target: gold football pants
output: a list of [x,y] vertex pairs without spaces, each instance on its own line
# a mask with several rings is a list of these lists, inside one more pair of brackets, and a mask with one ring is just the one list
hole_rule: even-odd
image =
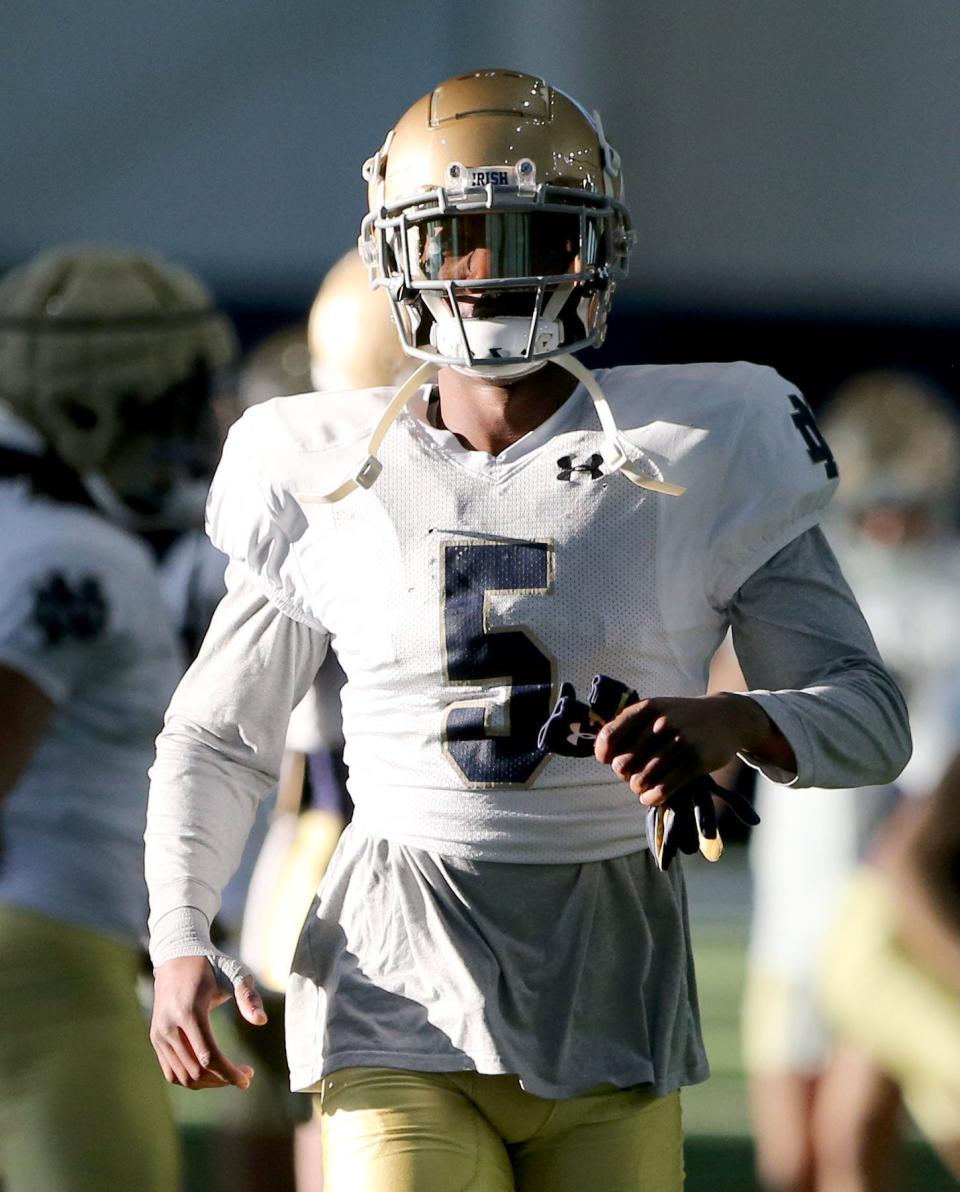
[[884,874],[864,864],[849,885],[824,959],[823,986],[826,1008],[843,1040],[860,1047],[901,1086],[906,1104],[921,1131],[936,1144],[960,1145],[960,1000],[954,991],[902,950],[897,937],[897,915],[893,892]]
[[334,1072],[323,1080],[318,1098],[322,1126],[325,1187],[329,1192],[579,1192],[676,1192],[683,1184],[682,1134],[679,1092],[660,1097],[638,1088],[620,1089],[605,1084],[577,1097],[553,1101],[524,1092],[515,1076],[425,1072],[357,1067]]
[[137,999],[136,986],[139,961],[135,950],[90,931],[7,906],[0,906],[0,1184],[6,1192],[175,1192],[180,1182],[179,1143],[163,1078],[148,1041],[148,1025]]

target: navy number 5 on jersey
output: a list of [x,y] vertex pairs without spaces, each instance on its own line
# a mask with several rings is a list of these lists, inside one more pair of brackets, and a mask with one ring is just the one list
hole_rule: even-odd
[[[488,618],[488,597],[493,593],[550,593],[553,579],[553,550],[544,542],[456,542],[442,544],[444,597],[443,618],[446,681],[452,685],[485,685],[502,689],[489,696],[454,702],[445,711],[442,746],[464,783],[469,787],[514,786],[529,783],[546,756],[537,743],[539,728],[551,713],[554,669],[550,658],[523,627],[491,628]],[[496,698],[506,689],[506,704]]]

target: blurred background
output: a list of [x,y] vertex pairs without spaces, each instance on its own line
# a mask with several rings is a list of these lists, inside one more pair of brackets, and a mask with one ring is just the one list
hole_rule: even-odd
[[918,9],[892,1],[810,0],[641,2],[548,0],[342,5],[291,0],[280,8],[261,0],[199,5],[180,0],[142,6],[107,0],[84,6],[57,1],[7,6],[0,92],[4,166],[0,174],[0,266],[9,266],[50,243],[92,239],[151,246],[198,270],[237,319],[246,343],[304,311],[324,272],[354,239],[365,204],[359,166],[378,146],[393,119],[436,82],[463,69],[494,64],[538,72],[603,114],[606,132],[624,158],[628,197],[640,237],[631,276],[617,305],[608,353],[652,360],[748,357],[780,365],[816,402],[839,377],[860,364],[911,362],[953,380],[953,329],[960,315],[959,156],[954,150],[960,103],[956,82],[960,10],[951,0],[928,0]]
[[[772,365],[800,385],[816,409],[848,378],[866,369],[897,368],[934,383],[949,404],[958,402],[957,331],[960,326],[960,87],[960,7],[952,0],[854,2],[850,0],[673,0],[669,3],[559,0],[334,4],[321,0],[131,3],[103,0],[87,5],[50,1],[6,6],[0,90],[0,271],[60,243],[99,242],[152,248],[196,270],[234,320],[247,353],[274,331],[304,319],[324,274],[355,240],[366,201],[359,170],[399,114],[441,79],[476,66],[507,66],[538,74],[602,113],[606,134],[621,153],[638,240],[630,277],[615,301],[608,342],[589,364],[746,359]],[[717,869],[691,863],[691,895],[712,1081],[686,1096],[689,1188],[753,1188],[751,1135],[737,1029],[752,895],[743,843]],[[913,1139],[906,1187],[953,1187],[925,1144]],[[193,1187],[206,1187],[202,1120],[192,1120]]]

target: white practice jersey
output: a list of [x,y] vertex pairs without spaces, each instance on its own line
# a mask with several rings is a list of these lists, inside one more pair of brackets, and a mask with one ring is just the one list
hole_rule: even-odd
[[0,661],[35,683],[55,704],[50,724],[24,774],[0,807],[0,901],[94,929],[133,944],[143,940],[146,916],[146,890],[142,874],[148,769],[165,708],[182,670],[181,656],[151,556],[142,544],[86,509],[33,497],[19,481],[0,482]]
[[358,824],[400,843],[479,860],[541,862],[601,860],[645,847],[643,819],[627,786],[591,758],[544,757],[536,741],[562,680],[586,697],[593,674],[605,673],[635,686],[640,695],[699,695],[705,691],[708,664],[727,627],[726,606],[745,579],[816,521],[836,484],[833,461],[796,389],[770,369],[741,363],[621,368],[597,375],[639,469],[687,489],[680,497],[641,489],[603,464],[604,441],[592,404],[582,386],[548,421],[496,457],[465,450],[453,435],[428,424],[425,390],[400,417],[379,450],[384,469],[375,486],[331,505],[309,499],[334,488],[354,470],[392,390],[285,397],[250,409],[231,430],[207,507],[210,538],[248,573],[277,609],[331,641],[347,677],[342,699],[350,783]]

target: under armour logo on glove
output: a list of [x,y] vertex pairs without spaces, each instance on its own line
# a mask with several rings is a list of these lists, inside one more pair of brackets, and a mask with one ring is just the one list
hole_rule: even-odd
[[32,618],[44,635],[47,645],[56,645],[68,638],[87,640],[101,632],[106,623],[108,606],[99,581],[95,576],[88,575],[80,579],[75,586],[71,586],[62,572],[57,571],[50,574],[44,584],[36,590]]
[[603,462],[603,456],[595,452],[590,456],[585,464],[574,464],[574,456],[566,455],[558,458],[556,462],[558,468],[557,479],[563,481],[570,481],[574,473],[582,472],[589,474],[590,479],[599,479],[603,474],[601,466]]
[[539,731],[538,745],[541,750],[568,756],[592,756],[597,735],[600,729],[606,723],[639,698],[636,692],[624,684],[603,675],[596,675],[593,679],[589,699],[586,703],[576,698],[573,684],[561,683],[560,695],[551,715]]
[[[650,807],[646,815],[646,828],[649,847],[659,869],[666,870],[678,852],[692,854],[700,851],[708,861],[718,861],[723,849],[713,798],[723,799],[742,822],[752,825],[759,823],[759,817],[750,803],[737,792],[720,787],[708,774],[685,785],[663,804]],[[550,717],[540,730],[537,743],[542,750],[567,756],[592,757],[597,736],[602,726],[640,699],[637,692],[621,682],[602,675],[595,675],[588,701],[577,700],[573,684],[562,683],[559,698]]]

